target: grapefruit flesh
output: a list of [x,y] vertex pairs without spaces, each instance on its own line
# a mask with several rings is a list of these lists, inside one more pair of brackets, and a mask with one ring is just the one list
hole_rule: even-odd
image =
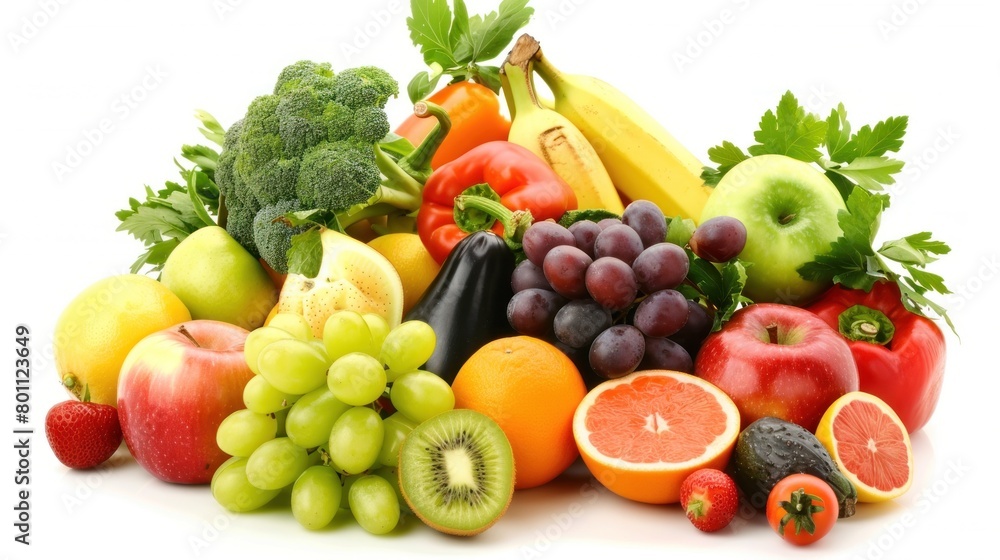
[[681,484],[687,475],[701,468],[725,468],[739,433],[740,421],[738,410],[732,400],[719,389],[705,381],[685,373],[664,370],[636,371],[619,379],[605,382],[592,390],[581,403],[574,418],[574,436],[585,463],[593,475],[610,490],[628,499],[649,503],[674,503],[679,501]]
[[853,392],[845,395],[832,404],[817,428],[817,437],[824,445],[841,470],[857,487],[859,502],[879,502],[897,497],[907,491],[913,479],[913,454],[907,431],[899,418],[886,403],[877,397],[863,392]]

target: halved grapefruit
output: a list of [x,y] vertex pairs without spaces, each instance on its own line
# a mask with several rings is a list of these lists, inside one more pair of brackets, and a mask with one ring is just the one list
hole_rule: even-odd
[[586,465],[595,478],[615,494],[636,501],[658,504],[679,502],[681,484],[689,474],[701,468],[723,469],[728,461],[739,433],[740,417],[735,403],[717,387],[697,377],[684,373],[665,370],[636,371],[621,378],[604,382],[590,391],[577,408],[573,424],[574,437]]
[[914,465],[912,449],[907,430],[896,413],[883,401],[874,395],[857,391],[847,393],[831,404],[818,425],[816,436],[828,451],[842,472],[856,486],[859,502],[878,502],[896,498],[908,490],[912,482]]

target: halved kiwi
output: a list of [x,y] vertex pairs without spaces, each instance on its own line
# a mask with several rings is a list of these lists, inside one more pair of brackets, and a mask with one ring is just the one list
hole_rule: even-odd
[[474,410],[456,409],[435,416],[420,424],[407,435],[401,447],[398,467],[401,493],[413,512],[430,527],[447,534],[469,536],[477,534],[487,529],[505,513],[514,492],[514,461],[510,444],[499,425],[487,416]]

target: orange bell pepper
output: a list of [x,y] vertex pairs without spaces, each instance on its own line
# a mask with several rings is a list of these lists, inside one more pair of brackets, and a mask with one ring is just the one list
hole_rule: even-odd
[[[442,107],[447,111],[452,123],[451,130],[437,151],[431,162],[432,168],[436,168],[459,157],[473,148],[487,142],[497,140],[507,140],[511,123],[500,111],[499,97],[491,90],[485,86],[470,81],[461,81],[449,85],[434,93],[427,100]],[[394,132],[406,138],[415,145],[419,145],[436,124],[436,119],[424,119],[411,115]]]

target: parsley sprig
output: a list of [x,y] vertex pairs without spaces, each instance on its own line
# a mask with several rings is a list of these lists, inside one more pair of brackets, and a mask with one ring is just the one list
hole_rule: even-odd
[[[798,271],[804,279],[816,281],[831,281],[850,288],[870,291],[875,282],[886,279],[899,285],[904,306],[910,311],[928,317],[928,310],[946,321],[954,333],[955,327],[944,308],[927,297],[928,292],[951,294],[942,277],[926,270],[926,265],[937,260],[938,256],[950,253],[950,247],[944,242],[933,240],[931,232],[921,232],[883,243],[879,249],[873,249],[882,213],[890,204],[889,195],[872,193],[860,187],[854,189],[846,202],[847,210],[839,210],[838,221],[843,233],[833,244],[829,252],[816,256],[815,260],[800,267]],[[901,267],[905,273],[899,273],[892,269]]]
[[775,110],[769,110],[764,114],[754,135],[756,143],[744,151],[728,140],[708,150],[709,159],[718,167],[705,167],[701,177],[713,187],[737,164],[751,157],[764,154],[779,154],[817,165],[838,189],[848,209],[839,211],[838,220],[842,233],[827,252],[816,256],[814,261],[804,265],[797,271],[804,279],[816,281],[831,281],[849,288],[870,291],[876,281],[893,281],[900,287],[902,304],[910,311],[925,316],[943,318],[954,332],[955,328],[944,308],[930,299],[927,293],[951,294],[942,277],[926,270],[926,266],[951,250],[944,242],[934,240],[928,231],[885,242],[876,250],[875,245],[882,214],[890,206],[890,196],[880,191],[895,182],[894,175],[902,170],[904,163],[887,155],[900,151],[908,122],[907,116],[896,116],[853,130],[842,103],[825,119],[806,111],[791,92],[785,92]]
[[[882,191],[884,186],[895,183],[893,175],[902,170],[903,162],[885,155],[900,150],[908,122],[907,116],[891,117],[872,126],[866,125],[853,133],[842,103],[825,119],[806,111],[789,90],[782,97],[776,109],[767,111],[761,119],[754,138],[757,143],[749,147],[746,153],[732,142],[726,141],[708,150],[709,159],[719,167],[704,167],[702,178],[710,185],[716,185],[733,166],[750,157],[765,154],[780,154],[809,163],[816,163],[837,187],[846,201],[856,185],[871,191]],[[825,154],[819,150],[825,148]]]
[[[216,224],[212,216],[220,213],[220,195],[214,176],[219,154],[215,149],[202,145],[183,145],[181,151],[181,157],[195,165],[189,168],[175,160],[183,182],[166,181],[164,188],[155,191],[147,185],[145,189],[145,199],[129,198],[129,208],[118,211],[115,215],[121,222],[116,231],[126,231],[144,244],[145,250],[131,266],[131,273],[137,273],[148,265],[151,273],[161,270],[172,250],[185,238],[198,229]],[[225,130],[212,115],[199,110],[195,115],[201,123],[200,133],[214,143],[221,147]]]
[[499,67],[480,64],[498,57],[509,46],[514,36],[528,21],[534,12],[533,8],[527,7],[528,0],[503,0],[497,10],[486,15],[469,16],[464,0],[454,0],[454,14],[447,0],[411,0],[411,16],[407,20],[411,40],[419,48],[430,70],[416,75],[408,85],[408,95],[413,104],[433,92],[442,77],[448,75],[456,82],[468,79],[483,84],[498,93],[501,87]]

